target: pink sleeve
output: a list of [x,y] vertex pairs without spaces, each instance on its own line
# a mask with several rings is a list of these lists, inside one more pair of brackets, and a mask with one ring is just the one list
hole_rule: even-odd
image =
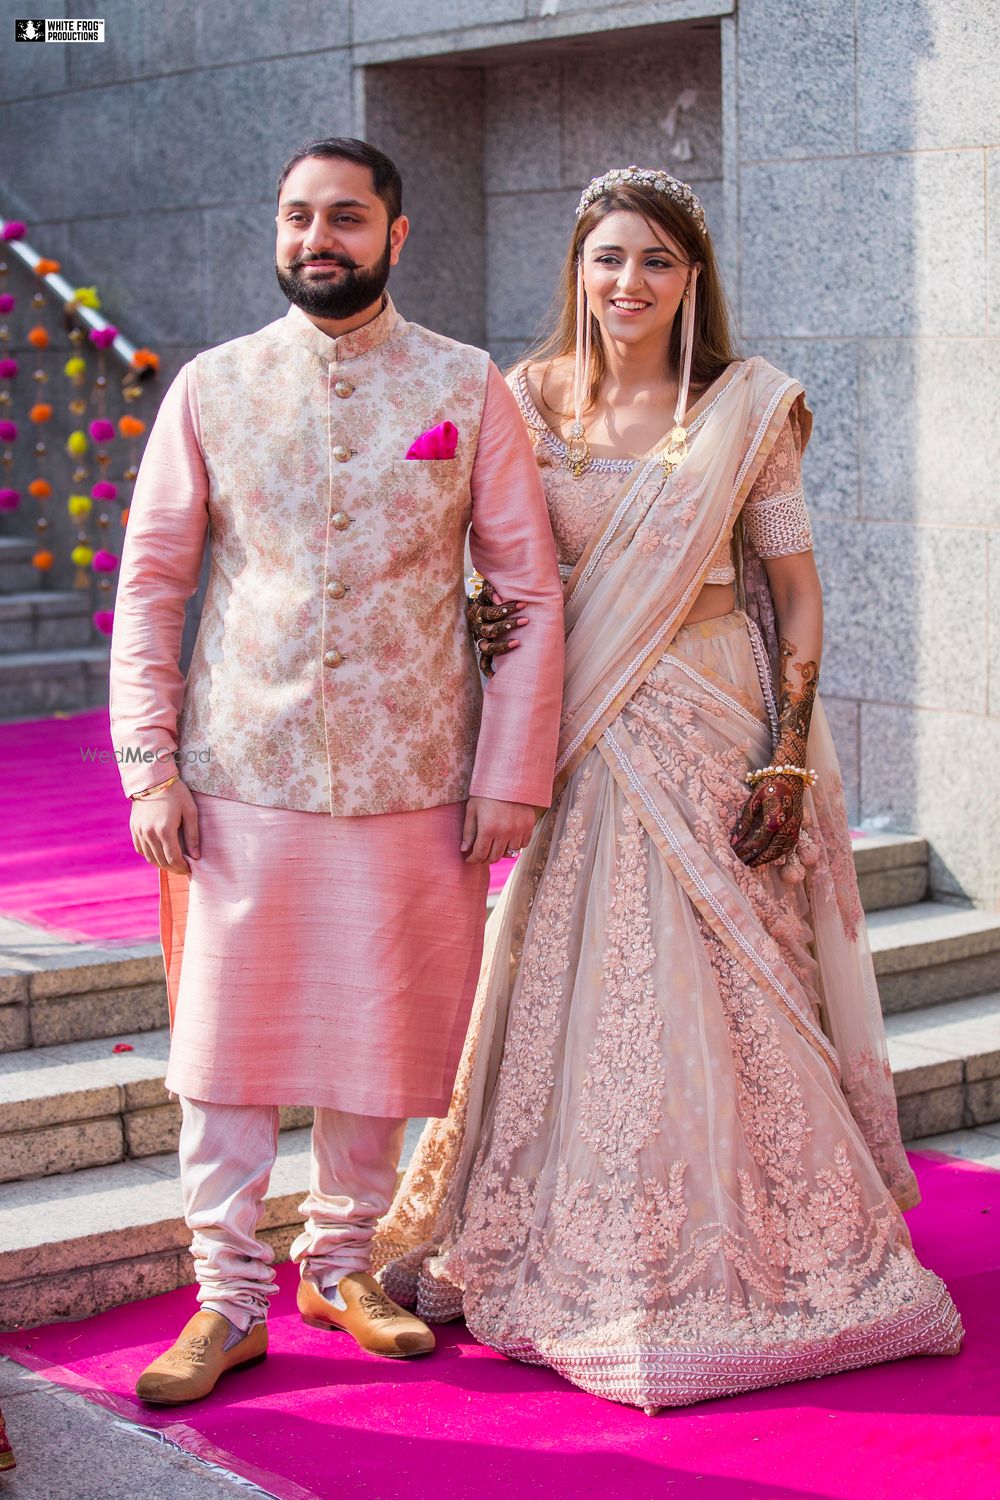
[[474,795],[546,807],[550,803],[562,698],[564,642],[563,596],[548,512],[529,437],[513,396],[495,366],[491,364],[472,482],[471,556],[475,567],[494,584],[502,599],[525,601],[531,622],[520,634],[520,648],[498,660],[496,675],[485,685],[482,723],[470,791]]
[[748,495],[743,512],[745,533],[760,557],[768,560],[810,551],[813,547],[813,538],[802,484],[801,459],[809,428],[803,425],[799,401],[792,407]]
[[177,724],[185,683],[179,665],[186,601],[197,588],[208,527],[208,478],[198,437],[194,400],[192,365],[186,364],[165,393],[143,454],[131,504],[122,555],[111,646],[110,679],[111,735],[125,792],[130,795],[174,774],[172,755],[177,747]]

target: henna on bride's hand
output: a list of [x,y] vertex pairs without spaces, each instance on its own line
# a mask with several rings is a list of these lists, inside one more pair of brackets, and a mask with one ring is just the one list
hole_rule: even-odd
[[[793,662],[797,647],[782,636],[779,647],[781,669],[778,713],[778,735],[773,758],[773,764],[806,765],[809,729],[818,685],[818,666],[816,661]],[[792,673],[797,674],[798,681],[794,680]]]
[[802,824],[804,784],[799,777],[770,776],[752,791],[745,804],[730,841],[734,854],[750,868],[774,862],[791,852],[797,843]]
[[[804,784],[801,778],[771,775],[757,785],[748,798],[740,818],[731,836],[731,847],[739,859],[751,869],[783,858],[794,850],[801,830],[803,814]],[[779,649],[781,665],[777,739],[771,763],[805,766],[809,731],[818,680],[818,667],[815,661],[796,662],[797,647],[782,636]]]
[[493,659],[518,648],[519,642],[511,637],[513,632],[528,623],[527,618],[514,618],[526,606],[522,601],[496,602],[496,594],[491,582],[485,580],[478,596],[468,599],[466,613],[470,631],[480,656],[480,668],[488,678],[493,676],[495,671]]

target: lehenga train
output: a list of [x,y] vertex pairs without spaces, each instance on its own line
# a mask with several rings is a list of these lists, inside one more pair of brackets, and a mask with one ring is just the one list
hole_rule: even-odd
[[[428,1124],[376,1244],[384,1286],[434,1322],[462,1315],[477,1339],[524,1362],[547,1365],[589,1392],[642,1407],[676,1405],[916,1354],[956,1353],[962,1326],[943,1283],[916,1260],[901,1212],[917,1195],[902,1145],[835,758],[821,706],[817,704],[809,748],[821,780],[806,796],[806,824],[795,858],[751,871],[733,856],[728,837],[746,798],[745,771],[770,757],[774,708],[766,638],[747,612],[684,628],[652,606],[642,615],[587,596],[589,588],[643,589],[641,528],[685,538],[672,552],[672,600],[699,584],[727,526],[711,527],[689,550],[678,511],[714,449],[707,440],[683,490],[647,474],[652,498],[640,487],[597,528],[569,583],[567,708],[560,794],[523,854],[490,922],[479,991],[450,1114]],[[715,449],[738,429],[720,521],[730,523],[800,389],[760,362],[747,362],[713,402]],[[625,662],[644,662],[611,699],[603,667],[573,654],[572,639],[598,609],[614,686],[625,675],[613,661],[615,626],[628,616],[622,637]]]

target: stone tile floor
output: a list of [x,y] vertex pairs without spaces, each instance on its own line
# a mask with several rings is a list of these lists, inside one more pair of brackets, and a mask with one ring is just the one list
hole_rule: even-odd
[[0,1357],[0,1403],[19,1467],[0,1476],[0,1500],[230,1500],[267,1494],[246,1482],[213,1469],[180,1449],[143,1433],[90,1401],[62,1389]]
[[[165,1500],[225,1500],[229,1497],[266,1495],[246,1481],[213,1469],[179,1449],[149,1437],[98,1406],[68,1392],[0,1357],[0,1402],[18,1461],[18,1470],[0,1478],[0,1500]],[[957,1131],[908,1143],[910,1149],[942,1151],[1000,1169],[1000,1122],[990,1126]]]

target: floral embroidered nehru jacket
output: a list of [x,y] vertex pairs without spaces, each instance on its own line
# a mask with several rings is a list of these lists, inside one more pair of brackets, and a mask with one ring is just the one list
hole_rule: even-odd
[[[562,596],[544,495],[517,405],[487,355],[403,320],[390,300],[372,323],[332,339],[296,308],[258,332],[203,352],[182,369],[165,396],[140,466],[123,554],[112,646],[110,719],[125,791],[139,791],[170,774],[175,749],[184,780],[197,791],[260,805],[349,816],[406,811],[458,801],[471,794],[540,805],[550,802],[562,683]],[[530,603],[533,629],[484,693],[464,617],[464,544],[469,527],[473,560],[505,596]],[[178,668],[185,600],[195,592],[207,541],[211,573],[187,681]],[[454,458],[406,459],[419,435],[446,420],[459,430]]]

